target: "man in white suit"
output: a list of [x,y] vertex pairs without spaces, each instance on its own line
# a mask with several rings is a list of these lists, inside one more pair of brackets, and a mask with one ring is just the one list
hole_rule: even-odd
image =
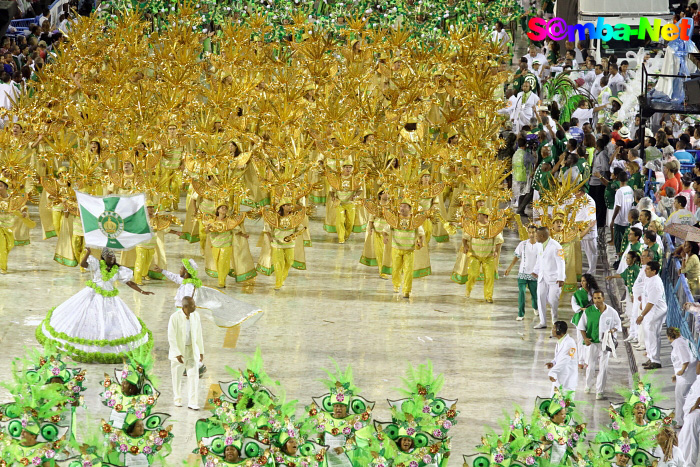
[[578,384],[578,350],[576,341],[567,334],[568,326],[565,321],[556,321],[553,326],[552,332],[552,336],[558,339],[555,349],[554,359],[545,365],[549,371],[548,375],[552,384],[552,395],[554,392],[554,388],[561,386],[564,391],[575,391]]
[[538,303],[540,322],[533,327],[536,329],[546,329],[546,309],[548,302],[551,308],[552,318],[553,324],[558,318],[558,307],[561,290],[565,279],[565,269],[564,254],[561,245],[556,241],[549,237],[549,230],[545,227],[539,227],[537,231],[537,241],[542,244],[542,251],[539,253],[536,265],[532,274],[538,281],[537,287]]
[[168,326],[169,356],[171,363],[171,372],[173,387],[174,406],[182,407],[182,399],[180,390],[184,369],[187,375],[188,407],[193,410],[199,410],[198,399],[199,367],[198,362],[203,362],[203,340],[200,316],[196,311],[195,300],[191,297],[183,297],[182,302],[182,309],[176,311],[171,315]]

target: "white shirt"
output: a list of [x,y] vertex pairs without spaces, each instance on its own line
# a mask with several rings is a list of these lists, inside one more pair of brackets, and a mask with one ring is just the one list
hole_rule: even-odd
[[[606,304],[606,307],[600,316],[598,329],[599,333],[598,340],[602,343],[606,333],[607,333],[614,329],[613,336],[616,336],[616,333],[622,329],[621,321],[618,312],[610,306]],[[586,331],[587,319],[586,313],[583,313],[577,327],[577,331]]]
[[576,342],[572,337],[567,334],[556,343],[554,359],[550,362],[555,365],[549,371],[548,376],[552,377],[556,379],[556,384],[563,386],[564,390],[571,391],[575,391],[578,384],[578,358],[577,353],[578,351]]
[[686,467],[686,461],[682,449],[678,446],[672,446],[672,456],[669,461],[665,461],[665,456],[662,447],[658,446],[654,449],[653,454],[658,460],[657,467]]
[[[175,360],[177,356],[185,356],[185,346],[192,345],[192,352],[197,362],[199,359],[199,355],[204,355],[204,350],[200,315],[196,311],[190,314],[188,320],[182,310],[176,310],[170,317],[168,325],[168,334],[169,350],[168,359]],[[187,334],[190,338],[190,343],[187,344]],[[190,327],[187,333],[188,322]]]
[[491,42],[498,43],[499,47],[504,48],[505,44],[509,43],[508,39],[509,39],[507,32],[503,29],[499,32],[496,30],[492,31],[491,36]]
[[683,378],[688,383],[694,383],[696,376],[696,366],[697,362],[690,348],[689,342],[682,336],[670,343],[672,347],[671,358],[675,375],[682,369],[684,363],[688,363],[684,374],[678,378]]
[[531,275],[533,272],[537,262],[538,256],[542,250],[542,244],[536,242],[533,244],[528,240],[524,240],[519,243],[515,250],[515,256],[520,258],[519,275]]
[[186,347],[191,345],[191,323],[189,319],[185,319],[185,334],[186,338],[185,343]]
[[554,283],[558,281],[564,281],[566,277],[565,270],[564,254],[560,244],[550,237],[547,242],[547,244],[538,255],[538,259],[533,273],[538,275],[538,282]]
[[650,312],[656,314],[665,315],[667,311],[667,307],[664,286],[661,279],[657,273],[656,275],[650,278],[646,278],[644,285],[643,296],[646,304],[650,303],[654,305]]
[[686,397],[685,403],[683,407],[683,411],[686,416],[690,413],[690,409],[694,406],[700,396],[700,377],[696,377],[695,381],[691,387]]
[[174,301],[176,307],[181,307],[183,298],[188,296],[193,298],[195,293],[195,288],[193,284],[189,283],[183,285],[183,278],[178,275],[166,270],[163,270],[162,273],[167,279],[179,285],[179,287],[176,293]]
[[593,116],[593,109],[589,109],[577,108],[572,114],[572,118],[578,118],[578,127],[582,127],[586,123],[591,123]]
[[618,207],[620,208],[617,215],[614,220],[615,224],[625,227],[629,225],[628,216],[629,211],[632,207],[634,200],[634,196],[632,188],[628,186],[623,186],[618,189],[615,195],[614,207]]
[[589,223],[593,221],[593,226],[589,232],[582,238],[586,240],[597,238],[596,208],[595,202],[591,196],[585,193],[586,204],[581,207],[576,213],[575,222],[584,222]]
[[538,53],[535,57],[532,57],[529,53],[524,56],[527,59],[528,65],[529,70],[534,73],[534,69],[532,68],[532,64],[534,60],[538,60],[540,64],[540,67],[543,67],[545,63],[546,65],[548,62],[546,58],[542,53]]
[[695,219],[693,215],[689,210],[683,208],[675,211],[671,214],[666,222],[666,225],[670,224],[693,225],[695,224]]
[[633,285],[633,291],[634,299],[638,299],[641,296],[643,300],[644,285],[647,279],[645,272],[646,265],[640,265],[640,270],[638,275]]
[[[614,75],[610,74],[609,77],[608,86],[612,89],[614,89],[613,86],[618,86],[624,84],[625,82],[624,78],[618,73]],[[618,90],[622,90],[621,86]]]

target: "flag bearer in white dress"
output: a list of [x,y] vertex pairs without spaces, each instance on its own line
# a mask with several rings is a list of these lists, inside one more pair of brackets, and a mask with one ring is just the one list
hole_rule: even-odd
[[549,230],[545,227],[539,227],[537,230],[537,241],[542,244],[542,250],[539,254],[532,276],[537,278],[537,294],[540,322],[533,327],[536,329],[542,329],[546,328],[546,309],[548,303],[551,307],[552,319],[553,324],[558,318],[558,308],[561,291],[565,278],[565,268],[564,253],[560,244],[549,236]]
[[603,399],[607,376],[608,363],[611,352],[606,344],[606,334],[616,338],[617,331],[622,329],[620,318],[616,310],[604,303],[604,291],[596,290],[593,294],[593,305],[587,308],[581,317],[578,325],[578,329],[584,340],[584,345],[588,347],[587,354],[587,363],[585,392],[589,393],[595,377],[596,363],[599,367],[596,385],[596,399]]
[[661,329],[667,313],[667,306],[664,286],[661,279],[658,274],[660,270],[660,265],[658,261],[651,261],[646,265],[645,273],[647,278],[644,283],[643,298],[645,305],[637,319],[637,325],[642,324],[644,327],[645,346],[649,360],[642,365],[645,369],[650,370],[661,368],[660,353],[660,337]]
[[201,287],[201,281],[198,277],[197,271],[198,265],[193,259],[183,259],[183,266],[181,267],[179,275],[173,273],[155,266],[154,270],[161,273],[169,280],[179,285],[179,286],[174,299],[176,308],[182,307],[183,298],[188,297],[194,297],[195,291],[197,288]]
[[183,297],[182,302],[182,309],[178,309],[171,315],[168,326],[169,356],[171,363],[171,373],[173,385],[174,406],[182,407],[182,399],[180,390],[182,381],[183,368],[187,373],[188,408],[199,411],[198,400],[198,391],[199,375],[198,362],[203,362],[203,340],[200,316],[196,311],[196,306],[193,297]]
[[571,398],[574,398],[574,392],[578,384],[578,350],[576,341],[567,334],[568,326],[565,321],[556,321],[553,326],[552,332],[552,336],[558,339],[555,349],[554,359],[545,365],[550,370],[548,374],[549,378],[552,383],[552,395],[554,394],[555,388],[562,387],[565,392],[571,391]]

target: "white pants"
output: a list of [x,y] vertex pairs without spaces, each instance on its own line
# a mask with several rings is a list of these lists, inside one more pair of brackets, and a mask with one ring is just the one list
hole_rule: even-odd
[[577,346],[578,362],[581,365],[585,365],[587,362],[588,346],[584,345],[583,337],[580,331],[576,329],[577,342]]
[[186,346],[183,358],[184,363],[180,363],[175,359],[171,360],[171,374],[173,385],[173,397],[175,403],[182,403],[181,391],[180,390],[183,377],[183,370],[185,370],[187,375],[187,380],[188,406],[198,407],[199,372],[198,365],[198,359],[193,355],[192,346]]
[[661,363],[660,358],[660,351],[661,329],[666,316],[666,313],[657,313],[652,311],[646,315],[642,323],[644,327],[645,339],[645,344],[647,355],[650,361],[654,363]]
[[597,245],[597,236],[593,236],[592,238],[585,238],[581,240],[581,247],[585,254],[587,259],[588,264],[588,268],[587,273],[594,275],[597,267],[598,256]]
[[540,319],[540,324],[546,325],[546,308],[548,303],[551,308],[552,320],[553,322],[558,320],[558,308],[561,290],[561,287],[556,282],[552,283],[548,283],[545,281],[538,281],[537,288],[538,308]]
[[[688,379],[684,376],[676,376],[675,391],[675,420],[678,426],[682,426],[684,423],[684,415],[683,408],[688,394],[695,380]],[[689,366],[685,374],[691,375],[695,378],[695,372],[692,371]]]
[[[645,328],[643,324],[641,325],[637,325],[637,339],[639,344],[645,347]],[[636,313],[638,318],[641,313],[641,311],[645,305],[644,299],[640,300],[636,299],[634,301],[635,314]]]
[[682,450],[687,466],[692,467],[696,465],[698,458],[698,453],[700,442],[700,410],[696,409],[695,411],[685,415],[684,423],[678,437],[678,447]]
[[[602,394],[605,389],[607,378],[607,374],[610,352],[602,350],[602,343],[591,343],[591,345],[587,346],[587,365],[585,387],[592,387],[595,379],[596,385],[596,394]],[[595,376],[596,366],[598,366],[598,372],[597,381]]]
[[526,193],[527,181],[519,182],[513,181],[512,186],[513,196],[513,200],[512,202],[513,206],[517,206],[520,197]]
[[628,290],[625,300],[625,304],[626,314],[628,318],[630,323],[629,328],[629,336],[636,339],[638,338],[638,326],[636,323],[638,316],[638,308],[639,304],[633,298]]

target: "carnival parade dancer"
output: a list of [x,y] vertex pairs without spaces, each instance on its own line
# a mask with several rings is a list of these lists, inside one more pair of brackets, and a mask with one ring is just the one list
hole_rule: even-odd
[[153,347],[152,335],[143,322],[133,314],[124,301],[118,297],[117,281],[122,282],[134,290],[144,295],[153,295],[153,292],[146,292],[133,282],[133,272],[127,268],[117,264],[115,254],[111,249],[104,248],[99,261],[90,255],[89,249],[85,251],[81,263],[81,267],[88,269],[93,278],[86,283],[87,287],[57,307],[51,310],[36,331],[37,339],[41,342],[50,342],[77,361],[107,363],[121,362],[125,354],[134,349],[143,346]]
[[198,266],[194,259],[182,259],[182,265],[178,274],[160,268],[155,265],[155,270],[163,274],[165,278],[179,285],[174,300],[175,308],[181,308],[183,299],[187,297],[193,297],[196,302],[198,312],[204,316],[208,316],[220,327],[230,327],[245,323],[249,325],[255,322],[263,312],[259,307],[237,300],[217,290],[203,285],[198,273]]

